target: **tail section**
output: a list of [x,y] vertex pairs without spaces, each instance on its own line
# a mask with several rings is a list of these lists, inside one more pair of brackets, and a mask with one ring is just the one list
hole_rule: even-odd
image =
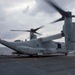
[[5,46],[12,49],[18,53],[23,54],[25,53],[21,50],[17,48],[19,45],[23,45],[23,43],[19,42],[21,43],[17,42],[19,43],[15,42],[8,42],[4,40],[1,40],[0,38],[0,43]]
[[12,49],[15,50],[16,50],[16,47],[13,42],[8,42],[0,39],[0,43],[5,46],[7,46],[7,47]]

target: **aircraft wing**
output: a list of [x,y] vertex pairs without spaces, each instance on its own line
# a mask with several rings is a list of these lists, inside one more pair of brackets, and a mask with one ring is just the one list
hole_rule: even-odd
[[62,33],[58,33],[58,34],[46,37],[41,39],[43,43],[44,42],[45,42],[53,40],[59,39],[63,37]]

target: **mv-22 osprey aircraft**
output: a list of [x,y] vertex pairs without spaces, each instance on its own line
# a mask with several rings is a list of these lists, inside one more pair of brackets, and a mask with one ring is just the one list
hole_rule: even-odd
[[[72,23],[72,17],[75,17],[75,16],[70,13],[72,12],[67,12],[63,10],[59,7],[53,2],[48,0],[46,0],[44,1],[48,3],[48,4],[53,6],[62,16],[61,18],[53,22],[53,23],[64,20],[64,24],[63,29],[61,32],[61,33],[56,34],[56,35],[44,37],[42,38],[35,38],[28,40],[30,41],[16,42],[10,42],[0,39],[0,43],[16,51],[17,54],[25,54],[32,55],[36,55],[40,56],[41,54],[41,56],[50,54],[59,53],[64,53],[66,56],[67,54],[70,50],[74,50],[74,39],[73,41],[74,36],[73,32],[74,28],[73,30],[75,23]],[[61,37],[65,37],[65,44],[59,42],[55,42],[52,40],[63,38]],[[28,32],[31,32],[31,36],[33,36],[34,37],[33,33],[30,31]],[[32,31],[36,33],[36,32],[38,29],[34,31],[34,30]]]

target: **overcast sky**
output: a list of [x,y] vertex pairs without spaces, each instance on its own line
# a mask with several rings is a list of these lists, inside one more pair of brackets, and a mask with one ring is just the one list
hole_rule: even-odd
[[[24,30],[32,28],[36,28],[43,25],[45,26],[45,27],[37,32],[42,33],[42,37],[45,36],[51,35],[61,32],[63,24],[64,24],[64,22],[60,22],[53,24],[51,24],[49,23],[61,17],[61,15],[53,8],[46,3],[45,4],[44,0],[0,0],[0,37],[1,39],[5,39],[11,41],[19,39],[23,40],[27,38],[28,40],[29,36],[29,33],[21,32],[12,32],[9,30],[14,29],[22,29]],[[52,0],[56,3],[63,9],[67,11],[72,11],[73,14],[75,14],[75,0]],[[75,19],[72,20],[75,21]],[[39,35],[38,37],[40,37]]]

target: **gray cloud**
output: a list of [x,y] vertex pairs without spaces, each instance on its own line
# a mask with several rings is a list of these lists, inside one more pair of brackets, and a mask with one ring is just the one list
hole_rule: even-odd
[[[43,0],[36,0],[35,8],[31,11],[32,14],[36,14],[40,12],[44,12],[48,14],[50,14],[51,12],[51,14],[55,13],[55,10]],[[67,1],[63,0],[53,0],[56,4],[66,11],[73,9],[71,8],[74,7],[75,3],[74,5],[75,1],[75,0],[65,0]]]
[[[3,39],[12,39],[16,37],[17,37],[17,36],[22,34],[22,31],[21,33],[15,32],[10,32],[11,29],[29,29],[33,27],[34,28],[38,27],[42,25],[46,25],[46,27],[42,30],[45,32],[52,30],[55,30],[57,28],[58,31],[60,31],[62,27],[59,25],[62,25],[62,23],[54,24],[55,25],[50,25],[49,23],[59,17],[61,17],[56,13],[57,11],[52,8],[52,7],[48,5],[42,0],[35,0],[36,3],[34,4],[33,8],[30,8],[29,4],[26,9],[26,6],[25,9],[18,8],[18,11],[17,9],[16,11],[17,7],[14,11],[14,7],[19,6],[21,4],[29,2],[31,2],[34,0],[30,1],[32,0],[0,0],[0,37]],[[69,9],[72,10],[75,4],[74,5],[75,1],[75,0],[65,0],[67,1],[63,0],[53,0],[60,6],[65,10],[67,9],[68,11]],[[13,9],[12,11],[10,10],[9,9],[9,8]],[[59,16],[56,16],[57,15]],[[58,26],[60,27],[57,27]]]

